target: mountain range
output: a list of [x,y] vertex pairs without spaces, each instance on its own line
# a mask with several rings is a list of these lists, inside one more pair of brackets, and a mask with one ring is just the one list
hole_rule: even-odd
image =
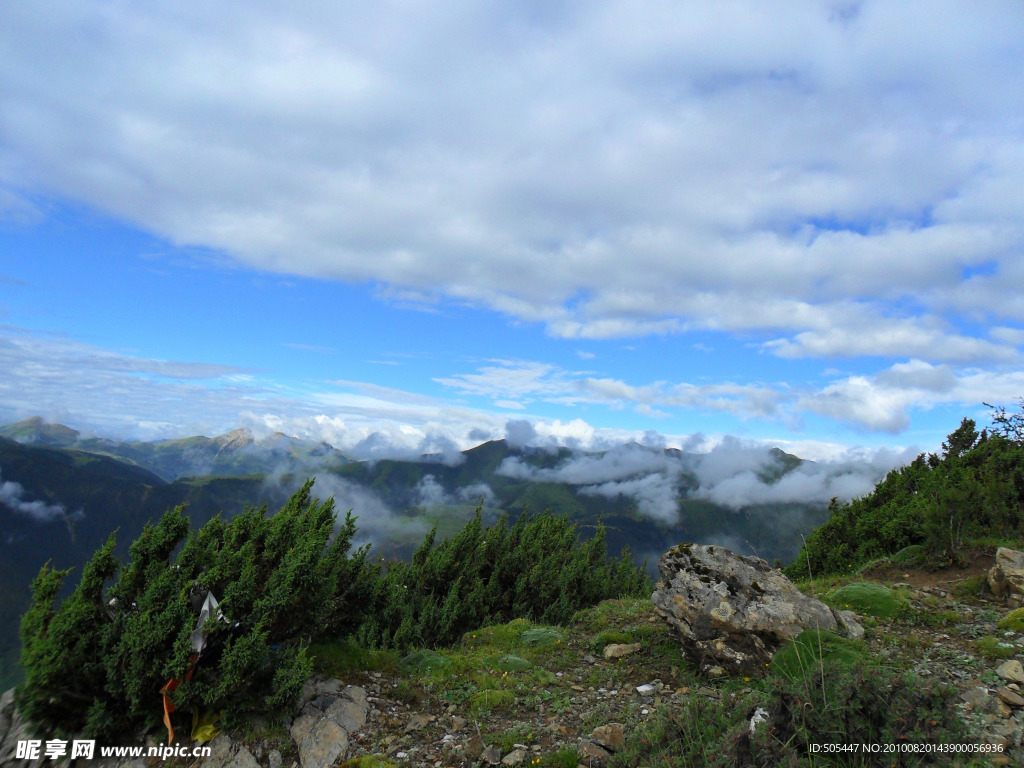
[[[789,561],[799,549],[800,537],[822,523],[828,515],[824,503],[794,501],[725,505],[704,491],[710,472],[700,455],[631,443],[596,452],[529,447],[495,439],[455,455],[425,455],[413,460],[356,461],[327,443],[306,441],[279,433],[259,438],[243,428],[215,437],[198,436],[155,442],[130,442],[82,435],[72,428],[36,417],[0,427],[0,689],[19,678],[17,625],[30,599],[29,584],[45,562],[54,568],[79,568],[115,530],[122,562],[130,543],[169,507],[184,504],[195,528],[221,513],[228,517],[253,504],[275,509],[308,477],[318,478],[314,490],[320,497],[333,496],[340,513],[350,509],[359,517],[359,542],[371,542],[375,556],[407,558],[434,524],[442,537],[460,529],[479,505],[487,521],[548,509],[568,516],[585,538],[602,522],[611,553],[628,545],[638,561],[646,557],[651,574],[660,553],[682,540],[718,543],[767,558]],[[714,470],[770,489],[809,463],[774,448],[759,456],[757,465]],[[68,591],[77,579],[73,573],[65,587]]]

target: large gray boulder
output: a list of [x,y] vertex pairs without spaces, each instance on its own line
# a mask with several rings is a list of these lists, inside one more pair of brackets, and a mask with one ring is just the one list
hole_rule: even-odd
[[995,562],[988,574],[988,582],[993,594],[1000,596],[1019,595],[1024,593],[1024,552],[1003,547],[999,547],[996,553]]
[[760,558],[737,555],[722,547],[680,543],[659,559],[660,580],[652,597],[658,613],[666,620],[682,643],[684,650],[706,675],[751,674],[763,671],[777,649],[806,629],[821,628],[851,638],[863,637],[863,630],[849,611],[836,611],[818,600],[802,593],[779,571]]

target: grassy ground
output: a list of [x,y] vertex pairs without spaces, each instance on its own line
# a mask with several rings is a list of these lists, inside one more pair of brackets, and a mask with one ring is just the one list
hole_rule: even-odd
[[[584,748],[595,728],[614,722],[624,725],[625,741],[604,763],[608,768],[675,768],[679,766],[976,766],[1024,764],[1020,749],[971,755],[930,752],[864,753],[864,744],[920,745],[979,744],[993,738],[994,730],[1019,728],[1024,715],[1004,716],[963,704],[960,692],[978,684],[993,689],[1002,684],[993,670],[1006,658],[1024,659],[1024,634],[1018,626],[1022,613],[989,596],[981,576],[984,562],[973,571],[934,571],[906,562],[873,564],[845,577],[804,583],[800,587],[841,607],[851,606],[866,629],[865,640],[852,642],[810,632],[783,650],[762,677],[710,681],[698,675],[648,600],[610,600],[577,615],[569,627],[543,627],[523,619],[470,632],[453,648],[407,654],[360,649],[344,642],[314,646],[319,672],[367,687],[375,711],[364,732],[351,739],[349,768],[465,768],[480,765],[483,748],[493,745],[503,757],[522,747],[521,765],[560,768],[597,765]],[[619,659],[604,659],[603,650],[612,644],[638,644],[638,651]],[[862,751],[824,752],[847,745]],[[766,719],[750,731],[751,720]]]

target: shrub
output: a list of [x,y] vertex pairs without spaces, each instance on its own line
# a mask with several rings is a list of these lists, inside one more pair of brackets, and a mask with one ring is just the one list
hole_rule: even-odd
[[[957,697],[955,688],[873,666],[852,669],[827,665],[810,671],[807,678],[800,680],[775,678],[769,692],[768,723],[751,734],[745,729],[734,736],[736,765],[796,765],[809,754],[810,745],[826,743],[841,744],[951,744],[969,742],[965,727],[956,710]],[[860,755],[855,763],[847,753],[819,754],[815,766],[911,766],[952,764],[953,758],[942,752],[897,752]]]
[[546,513],[533,518],[522,517],[510,528],[505,517],[489,529],[482,526],[480,511],[460,532],[435,546],[436,527],[414,553],[411,563],[392,563],[382,567],[367,618],[357,635],[363,643],[381,648],[440,647],[456,643],[469,631],[523,617],[544,624],[566,624],[577,611],[609,598],[646,594],[651,588],[643,568],[636,568],[627,549],[617,561],[607,558],[603,526],[592,539],[579,543],[575,527],[565,518]]
[[[311,498],[311,480],[275,515],[268,517],[265,509],[248,509],[227,523],[217,518],[192,533],[181,507],[170,510],[131,545],[128,564],[122,568],[113,554],[113,536],[85,567],[77,589],[58,607],[57,596],[66,573],[43,568],[33,584],[33,602],[21,624],[26,681],[18,690],[18,706],[29,720],[51,732],[83,732],[102,738],[161,721],[160,691],[169,679],[183,681],[171,697],[177,706],[187,709],[224,710],[228,722],[253,709],[284,716],[297,699],[312,667],[305,647],[318,633],[350,631],[359,620],[360,597],[366,588],[363,566],[365,549],[348,556],[356,521],[348,515],[338,531],[332,502]],[[206,646],[198,662],[191,642],[197,619],[196,604],[208,591],[218,597],[225,621],[212,618],[205,623]],[[121,572],[105,596],[105,584]]]
[[996,411],[993,434],[977,433],[973,421],[965,418],[958,429],[951,433],[943,445],[943,455],[922,454],[908,465],[892,471],[868,495],[842,504],[834,499],[829,508],[830,519],[808,536],[800,553],[785,570],[790,577],[798,580],[845,572],[878,558],[896,555],[891,561],[912,566],[924,562],[946,564],[962,559],[965,542],[981,537],[1013,537],[1024,533],[1024,444],[1017,429],[1024,423],[1024,414],[1011,416]]

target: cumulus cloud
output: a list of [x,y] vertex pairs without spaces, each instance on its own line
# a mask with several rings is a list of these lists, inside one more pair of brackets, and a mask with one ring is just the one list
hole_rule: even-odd
[[835,4],[695,3],[652,5],[600,1],[577,6],[451,3],[442,11],[389,1],[351,9],[317,1],[284,7],[256,0],[208,9],[164,2],[102,6],[74,0],[11,7],[0,34],[4,55],[0,118],[0,213],[30,217],[40,196],[75,200],[179,243],[205,246],[257,270],[380,284],[382,296],[413,297],[423,305],[449,300],[483,306],[574,339],[674,333],[700,328],[752,332],[770,339],[769,351],[790,357],[877,354],[968,364],[1013,357],[1013,346],[975,334],[961,320],[974,315],[1013,327],[1024,321],[1024,304],[1014,290],[1024,235],[1024,204],[1016,191],[1024,164],[1024,138],[1015,108],[1024,98],[1023,10],[1016,3],[859,3],[838,14]]
[[69,514],[63,505],[55,504],[49,504],[41,500],[29,500],[22,485],[12,481],[3,481],[0,476],[0,503],[7,507],[16,513],[30,518],[38,522],[50,522],[56,520],[67,521],[84,517],[81,509]]

